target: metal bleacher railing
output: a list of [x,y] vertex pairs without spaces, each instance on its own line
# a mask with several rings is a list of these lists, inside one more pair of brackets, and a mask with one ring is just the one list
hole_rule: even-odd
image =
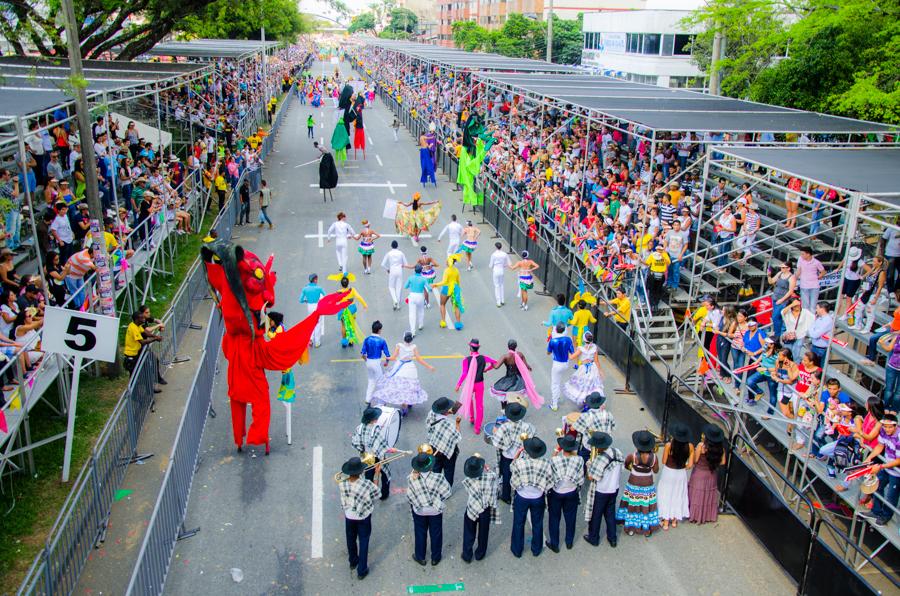
[[[855,519],[847,531],[818,513],[804,491],[773,464],[771,457],[750,444],[738,430],[741,419],[721,404],[709,399],[690,382],[675,374],[667,358],[655,353],[653,346],[635,330],[635,312],[627,333],[605,317],[598,317],[594,335],[600,348],[625,375],[625,391],[635,391],[661,425],[663,434],[668,424],[678,420],[697,430],[710,419],[724,426],[731,437],[731,452],[721,488],[723,506],[738,514],[765,546],[774,553],[797,584],[799,593],[815,593],[814,586],[847,585],[861,593],[900,588],[896,574],[875,559],[880,548],[867,552],[851,538],[854,531],[863,531]],[[609,306],[593,276],[565,238],[549,227],[539,225],[537,242],[528,237],[526,218],[517,191],[488,172],[483,172],[485,197],[481,216],[516,250],[526,249],[537,263],[546,294],[574,295],[583,279],[585,288],[596,293],[602,305]],[[426,121],[413,115],[408,107],[398,102],[381,87],[376,85],[379,96],[415,138],[428,130]],[[459,162],[439,144],[436,166],[455,182]],[[804,547],[785,550],[786,541],[780,531],[787,527],[796,529]],[[680,345],[696,345],[698,339],[688,318],[680,335]],[[635,300],[647,303],[646,288],[640,282],[640,275],[635,275]],[[858,571],[865,564],[878,572],[874,582],[871,576],[863,577]],[[788,422],[799,423],[776,415],[769,423],[785,426]],[[673,366],[680,364],[686,359],[678,358]],[[693,335],[687,336],[688,326]]]
[[[137,363],[128,386],[120,397],[89,458],[74,481],[72,489],[40,552],[35,559],[18,591],[17,595],[71,593],[91,551],[105,539],[105,532],[115,493],[123,480],[127,466],[141,457],[137,452],[138,439],[146,416],[153,408],[155,383],[159,367],[177,360],[179,346],[186,330],[199,328],[192,319],[195,304],[208,295],[205,272],[198,258],[193,264],[162,321],[165,325],[163,341],[152,344],[152,349],[144,351]],[[185,461],[195,462],[203,427],[209,407],[219,345],[223,330],[217,311],[213,310],[208,322],[203,352],[162,487],[139,559],[138,569],[151,563],[151,556],[159,553],[146,545],[152,537],[156,540],[170,532],[173,546],[177,531],[170,531],[170,516],[173,498],[182,499],[181,520],[184,515],[194,464],[186,468]],[[225,206],[212,225],[221,239],[230,240],[239,209],[238,190],[246,176],[246,171],[231,191]],[[290,92],[273,122],[271,131],[262,144],[263,158],[272,150],[275,134],[280,126],[291,96]],[[193,453],[193,457],[185,457],[186,451]]]

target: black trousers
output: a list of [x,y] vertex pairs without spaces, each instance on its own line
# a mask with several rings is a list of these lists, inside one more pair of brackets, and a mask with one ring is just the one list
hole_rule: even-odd
[[579,493],[577,489],[569,493],[559,494],[551,489],[547,495],[548,521],[548,542],[555,548],[559,548],[559,534],[561,518],[565,518],[565,545],[570,548],[574,544],[576,521],[576,515],[579,503]]
[[510,468],[512,460],[501,455],[499,467],[500,468],[501,484],[500,499],[509,503],[511,499],[511,487],[510,483],[511,477],[511,470]]
[[364,519],[360,520],[356,520],[345,518],[345,531],[350,565],[356,567],[358,574],[365,574],[368,570],[368,550],[371,531],[371,514]]
[[588,529],[588,537],[591,543],[598,544],[600,539],[599,535],[602,523],[605,518],[607,540],[611,543],[615,543],[617,539],[616,514],[616,506],[618,491],[614,493],[604,493],[598,492],[594,495],[594,499],[591,517]]
[[414,526],[414,555],[417,560],[424,561],[426,556],[427,547],[427,540],[430,536],[431,544],[431,560],[433,564],[439,562],[442,557],[442,514],[425,516],[419,515],[413,511],[412,514]]
[[[381,493],[381,500],[386,500],[390,493],[390,482],[388,477],[382,472],[380,475]],[[374,482],[375,472],[374,468],[365,472],[365,478],[369,480]]]
[[474,522],[464,513],[464,527],[461,558],[466,562],[470,562],[473,557],[473,547],[477,538],[477,547],[474,551],[474,556],[475,560],[481,560],[485,556],[488,543],[491,520],[491,508],[486,508],[478,517]]
[[459,452],[458,446],[451,457],[448,457],[442,453],[438,452],[435,453],[435,462],[432,470],[437,473],[443,472],[444,476],[448,483],[452,486],[454,481],[455,469]]

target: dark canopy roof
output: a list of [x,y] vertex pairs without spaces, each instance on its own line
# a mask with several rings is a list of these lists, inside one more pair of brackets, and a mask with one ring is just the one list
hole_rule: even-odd
[[539,60],[506,57],[496,54],[468,52],[456,49],[405,41],[387,40],[372,38],[366,38],[366,44],[401,53],[445,68],[487,71],[529,72],[572,73],[581,72],[577,67],[555,64]]
[[851,134],[891,132],[894,128],[887,125],[714,96],[684,89],[672,89],[620,80],[602,76],[580,74],[558,75],[515,74],[491,72],[483,72],[475,75],[489,84],[508,87],[519,93],[528,93],[597,112],[601,115],[638,124],[650,129],[664,131],[782,133],[817,133]]
[[857,148],[789,148],[716,146],[713,150],[728,155],[802,178],[848,191],[856,191],[869,195],[895,195],[891,202],[900,202],[900,149]]
[[[72,102],[72,98],[65,90],[70,84],[68,62],[14,56],[0,58],[0,118],[24,117]],[[203,69],[202,65],[86,60],[83,64],[89,99],[104,91],[110,92],[143,87],[197,72]]]
[[223,58],[241,58],[250,56],[280,46],[278,42],[268,41],[264,42],[257,40],[234,40],[198,39],[185,42],[161,42],[146,53],[155,56],[169,56],[208,59]]

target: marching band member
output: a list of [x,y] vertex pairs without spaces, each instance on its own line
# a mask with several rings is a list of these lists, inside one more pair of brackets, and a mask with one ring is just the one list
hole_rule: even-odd
[[408,262],[403,252],[398,249],[398,242],[394,239],[391,243],[391,250],[386,253],[381,263],[381,267],[388,272],[388,287],[392,300],[394,311],[400,308],[400,299],[402,295],[403,281],[403,269],[408,267]]
[[341,471],[349,477],[338,483],[341,504],[345,518],[345,530],[350,567],[356,568],[358,579],[363,580],[368,574],[368,549],[371,532],[371,518],[374,508],[374,501],[379,493],[378,488],[368,479],[360,478],[366,467],[358,457],[353,457],[343,464]]
[[391,355],[386,342],[380,335],[383,326],[381,322],[377,320],[371,326],[372,334],[365,338],[362,344],[361,355],[362,359],[365,363],[368,377],[365,400],[369,404],[377,382],[383,375],[383,367],[387,359]]
[[[386,454],[396,451],[388,447],[383,428],[376,424],[382,413],[382,409],[375,407],[368,407],[364,410],[361,420],[355,431],[351,440],[351,445],[361,453],[372,453],[376,458],[376,463],[380,462]],[[385,465],[380,471],[381,493],[380,500],[386,500],[390,493],[390,473],[389,466]],[[373,481],[377,470],[374,468],[367,471],[365,475],[367,480]]]
[[414,527],[414,560],[422,566],[426,565],[425,557],[427,537],[430,536],[431,544],[431,566],[439,565],[442,557],[442,517],[446,499],[451,496],[451,487],[443,476],[433,471],[435,457],[426,453],[418,453],[411,462],[413,470],[408,478],[407,498],[410,503]]
[[460,418],[456,417],[455,424],[448,416],[453,413],[454,403],[446,397],[439,397],[432,405],[431,409],[426,418],[427,441],[434,449],[435,462],[433,468],[434,473],[443,472],[444,477],[451,486],[453,485],[456,463],[459,452],[458,446],[461,436],[459,429]]
[[593,392],[585,398],[585,403],[589,409],[578,417],[571,426],[582,435],[582,446],[578,453],[586,462],[590,456],[590,440],[592,433],[597,432],[611,433],[616,427],[615,419],[609,411],[602,407],[607,399],[598,392]]
[[511,503],[511,470],[510,465],[523,446],[521,435],[533,436],[535,432],[534,426],[529,423],[522,421],[526,413],[526,408],[518,403],[508,403],[504,411],[508,421],[495,427],[492,443],[499,450],[499,464],[501,479],[501,493],[499,498],[507,504]]
[[476,455],[467,459],[464,464],[464,473],[466,477],[463,481],[463,485],[466,489],[468,495],[464,520],[462,551],[461,558],[467,563],[471,563],[473,556],[473,546],[477,537],[477,546],[474,551],[474,560],[481,560],[485,557],[489,536],[490,524],[498,522],[497,502],[498,484],[498,474],[486,468],[484,459]]
[[539,556],[542,550],[543,534],[543,522],[546,492],[554,485],[554,473],[549,461],[541,459],[547,451],[546,444],[538,437],[530,437],[523,442],[523,448],[528,457],[517,457],[511,464],[511,484],[515,491],[513,507],[513,524],[511,542],[511,551],[515,557],[521,558],[524,548],[524,534],[526,518],[530,513],[532,530],[531,547],[533,556]]
[[564,435],[557,439],[558,448],[556,453],[550,461],[554,476],[555,484],[547,494],[548,520],[548,539],[545,545],[555,553],[559,553],[559,534],[561,515],[565,517],[566,530],[565,535],[565,542],[567,549],[572,549],[574,544],[576,516],[579,499],[579,490],[584,481],[584,468],[585,461],[578,454],[578,441],[574,436]]
[[587,504],[585,510],[585,519],[588,523],[588,533],[582,537],[593,546],[600,546],[599,531],[605,518],[607,540],[612,548],[617,547],[616,522],[616,505],[624,457],[619,449],[612,447],[612,437],[606,432],[593,432],[588,440],[589,445],[596,450],[595,455],[588,463],[587,477],[590,482]]

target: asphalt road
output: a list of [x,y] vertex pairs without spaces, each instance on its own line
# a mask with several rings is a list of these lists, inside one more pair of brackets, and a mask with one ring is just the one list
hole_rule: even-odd
[[[293,446],[284,437],[285,409],[273,399],[272,454],[265,458],[257,447],[237,454],[232,443],[222,360],[214,400],[219,416],[208,421],[202,448],[202,461],[193,484],[185,527],[201,526],[201,533],[178,544],[166,587],[167,594],[401,594],[413,587],[461,583],[470,594],[545,594],[564,590],[670,594],[790,594],[795,587],[737,518],[723,515],[717,524],[698,527],[687,524],[649,538],[622,536],[615,552],[605,545],[595,548],[583,542],[583,511],[579,509],[576,548],[515,559],[509,549],[512,514],[501,503],[502,525],[492,527],[488,557],[469,566],[459,559],[466,492],[458,485],[444,513],[444,558],[439,567],[421,567],[412,561],[412,519],[404,493],[409,459],[393,465],[392,496],[375,507],[370,554],[370,576],[361,582],[348,567],[339,497],[332,476],[354,452],[349,440],[363,410],[366,375],[357,350],[340,349],[337,321],[328,319],[323,347],[312,352],[309,366],[295,368],[298,398],[293,407]],[[318,187],[317,152],[306,137],[306,117],[312,113],[317,123],[316,136],[329,141],[336,117],[333,109],[316,109],[293,102],[264,175],[277,193],[271,209],[276,229],[236,228],[236,241],[263,257],[275,252],[277,306],[289,323],[306,317],[306,307],[296,300],[310,272],[318,272],[327,292],[337,287],[324,276],[337,271],[333,245],[319,246],[319,221],[326,231],[340,209],[357,230],[361,219],[368,218],[377,232],[394,233],[392,222],[381,217],[386,198],[406,200],[418,189],[426,200],[440,199],[444,206],[434,234],[460,209],[460,195],[443,176],[437,188],[421,189],[415,142],[404,129],[398,143],[391,138],[391,113],[378,101],[365,111],[368,142],[366,159],[350,160],[340,170],[340,182],[359,186],[336,188],[334,202],[323,203]],[[437,309],[426,311],[426,326],[414,340],[423,355],[443,357],[429,361],[437,372],[418,371],[430,399],[452,394],[469,338],[479,337],[483,353],[496,358],[504,353],[507,339],[514,337],[533,366],[537,389],[549,396],[549,360],[545,353],[545,328],[540,325],[554,303],[550,298],[534,296],[528,313],[517,308],[513,276],[507,275],[507,306],[496,308],[487,264],[494,230],[484,226],[474,272],[462,271],[462,288],[467,307],[463,330],[439,329]],[[392,311],[386,276],[377,266],[391,239],[378,240],[373,274],[362,276],[360,257],[351,246],[350,270],[359,276],[356,286],[370,307],[360,313],[360,327],[366,332],[374,319],[381,319],[389,346],[399,341],[407,325],[407,310]],[[655,424],[637,397],[612,394],[624,381],[616,369],[604,360],[609,407],[619,421],[614,443],[627,453],[632,431]],[[427,406],[420,406],[404,420],[397,448],[412,449],[424,441]],[[562,415],[576,408],[565,400],[556,414],[545,408],[527,416],[551,447]],[[464,424],[457,479],[461,479],[463,460],[477,450],[494,465],[494,452]],[[500,413],[498,403],[486,395],[486,421]],[[422,240],[436,257],[447,247],[427,238]],[[407,238],[400,247],[411,260],[415,249]],[[269,376],[273,395],[277,389],[279,374]],[[241,569],[242,581],[234,582],[230,569]]]

